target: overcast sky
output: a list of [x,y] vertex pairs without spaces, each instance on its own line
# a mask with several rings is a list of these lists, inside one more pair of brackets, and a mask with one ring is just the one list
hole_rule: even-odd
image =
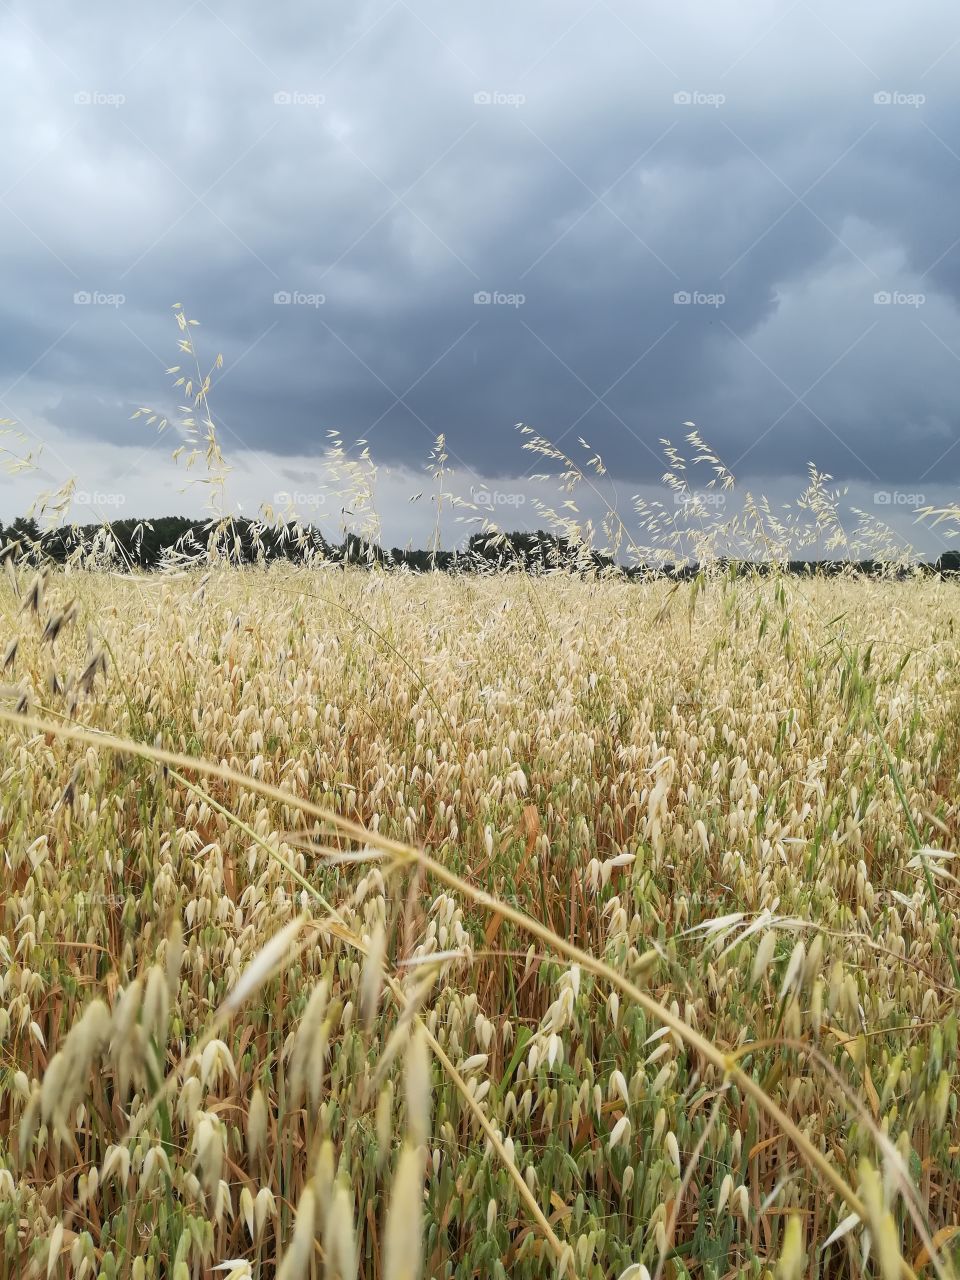
[[908,517],[917,500],[951,500],[960,474],[957,384],[960,380],[960,12],[945,0],[917,3],[630,3],[626,0],[464,4],[427,0],[282,5],[193,0],[146,6],[9,0],[0,7],[0,255],[0,411],[45,445],[43,473],[0,480],[0,519],[24,509],[37,489],[74,473],[87,493],[116,496],[113,515],[199,511],[201,499],[168,458],[177,439],[155,437],[129,414],[141,404],[172,413],[178,402],[164,369],[178,361],[172,303],[202,321],[196,340],[205,358],[225,357],[211,400],[224,446],[238,467],[231,498],[250,510],[280,493],[315,492],[328,431],[366,440],[382,469],[387,541],[420,535],[431,516],[404,501],[442,431],[463,492],[482,485],[513,493],[541,463],[522,452],[513,424],[523,420],[580,457],[579,436],[600,452],[624,492],[653,493],[664,468],[659,438],[680,439],[692,420],[743,484],[784,499],[798,491],[810,460],[871,504],[875,493],[898,495],[875,512]]

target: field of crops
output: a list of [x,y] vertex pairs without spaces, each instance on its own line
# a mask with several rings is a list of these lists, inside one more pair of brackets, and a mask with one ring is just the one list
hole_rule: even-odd
[[317,1277],[651,1277],[949,1275],[960,1196],[957,1049],[959,923],[953,858],[960,824],[960,589],[948,580],[830,581],[790,578],[635,584],[560,576],[453,578],[281,567],[148,576],[10,572],[0,591],[5,647],[0,738],[0,1278]]

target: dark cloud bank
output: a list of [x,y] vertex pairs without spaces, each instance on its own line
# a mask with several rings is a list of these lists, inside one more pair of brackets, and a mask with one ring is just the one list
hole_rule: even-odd
[[958,479],[960,195],[960,15],[946,3],[758,4],[502,3],[452,6],[433,0],[270,7],[203,0],[141,10],[108,1],[92,12],[56,1],[40,7],[14,1],[0,13],[4,141],[0,163],[0,242],[6,286],[0,306],[0,414],[49,423],[96,446],[131,440],[130,407],[164,398],[164,366],[176,362],[171,302],[202,319],[206,352],[224,351],[226,372],[214,398],[229,443],[294,456],[320,452],[328,429],[367,438],[378,460],[418,466],[441,430],[455,458],[482,475],[518,474],[527,464],[511,426],[520,419],[573,448],[583,435],[624,482],[646,483],[662,472],[658,441],[692,418],[740,478],[784,483],[813,459],[823,470],[869,486],[944,484]]

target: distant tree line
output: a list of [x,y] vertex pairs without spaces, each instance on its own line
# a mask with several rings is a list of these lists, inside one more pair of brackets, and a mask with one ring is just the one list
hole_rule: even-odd
[[[19,517],[6,527],[0,522],[0,557],[62,564],[71,559],[84,563],[112,561],[120,566],[150,571],[175,563],[204,563],[213,549],[237,565],[284,561],[299,563],[322,561],[337,565],[373,566],[415,572],[441,571],[448,573],[572,570],[591,574],[606,572],[633,578],[655,574],[683,581],[697,576],[699,565],[619,566],[613,558],[547,531],[501,533],[493,531],[475,532],[464,547],[458,550],[385,548],[350,533],[339,544],[331,543],[314,527],[290,523],[270,525],[240,517],[214,522],[170,515],[148,521],[121,519],[100,524],[70,525],[43,530],[32,517]],[[789,561],[784,567],[789,573],[835,576],[848,571],[872,576],[892,569],[877,559],[858,560]],[[934,562],[893,570],[898,577],[919,570],[944,575],[960,574],[960,551],[947,551]],[[713,563],[735,571],[738,562],[720,560]],[[751,564],[751,571],[770,572],[771,565]]]
[[19,518],[6,528],[0,523],[0,546],[5,554],[63,564],[69,559],[98,554],[128,567],[154,570],[174,560],[201,562],[208,557],[212,532],[216,537],[221,554],[240,564],[279,560],[301,561],[318,556],[327,558],[333,550],[318,531],[308,526],[268,525],[247,519],[229,519],[214,527],[209,520],[194,520],[179,516],[166,516],[147,521],[120,519],[99,524],[67,525],[42,531],[34,518]]

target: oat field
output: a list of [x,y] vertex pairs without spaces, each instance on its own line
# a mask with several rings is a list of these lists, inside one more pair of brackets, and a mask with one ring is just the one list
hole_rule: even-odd
[[960,821],[960,587],[929,576],[904,582],[714,577],[680,585],[514,575],[462,578],[281,567],[146,576],[8,571],[1,593],[5,669],[0,731],[0,1277],[155,1278],[459,1277],[830,1277],[951,1275],[960,1192],[957,1051],[959,933],[954,856]]

